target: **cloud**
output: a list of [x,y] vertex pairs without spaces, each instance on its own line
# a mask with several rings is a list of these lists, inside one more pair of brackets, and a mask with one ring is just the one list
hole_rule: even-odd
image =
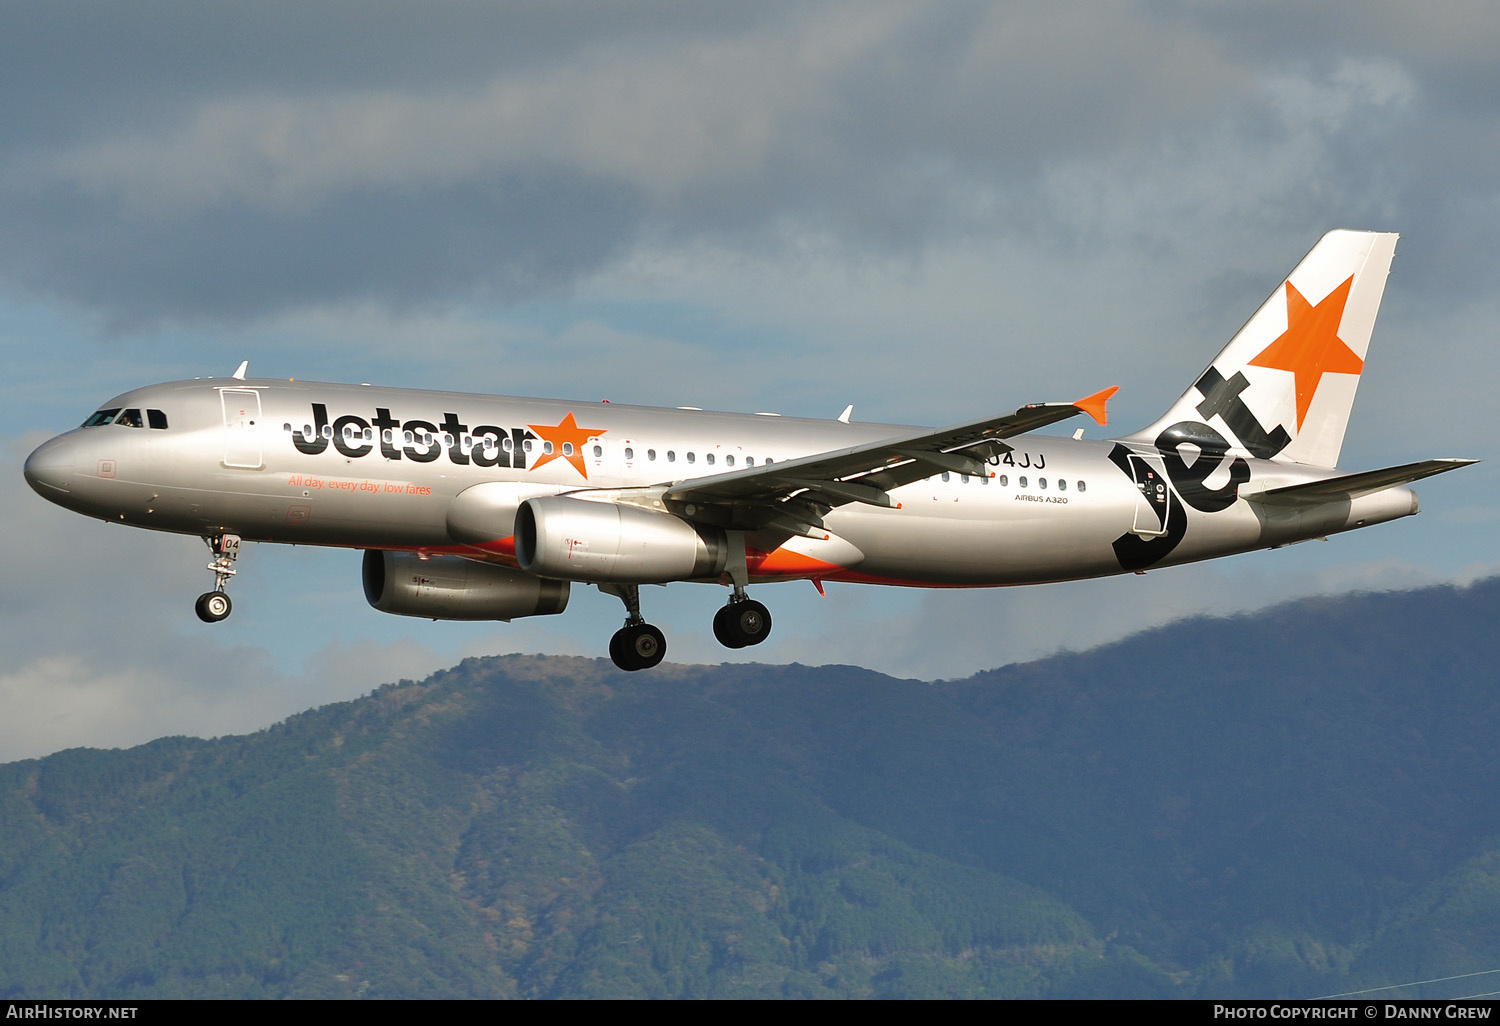
[[[993,229],[1026,203],[1029,176],[1060,159],[1136,143],[1211,115],[1242,73],[1221,58],[1216,40],[1186,21],[1149,19],[1129,4],[1104,5],[1082,25],[1051,6],[829,4],[775,10],[759,20],[690,18],[667,30],[648,12],[636,30],[604,35],[584,30],[557,46],[557,24],[526,10],[517,23],[544,41],[528,60],[462,61],[463,73],[395,74],[378,84],[362,71],[259,80],[233,60],[220,80],[190,61],[177,96],[152,75],[140,92],[143,111],[107,125],[84,121],[63,139],[22,137],[0,151],[0,225],[12,241],[0,273],[36,293],[74,298],[124,318],[244,317],[303,304],[372,296],[394,304],[489,291],[510,298],[567,288],[652,238],[780,249],[788,225],[829,232],[853,244],[909,251],[935,238]],[[227,26],[191,17],[164,31],[172,38]],[[448,25],[455,34],[472,27],[460,11]],[[92,53],[87,32],[74,60]]]

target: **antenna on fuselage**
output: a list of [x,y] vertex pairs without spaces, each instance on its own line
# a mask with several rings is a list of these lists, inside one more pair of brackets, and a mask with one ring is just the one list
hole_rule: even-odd
[[248,360],[244,360],[240,364],[232,376],[233,379],[240,380],[245,380],[248,368]]
[[844,409],[837,419],[839,423],[849,424],[851,419],[852,413],[854,408],[853,404],[849,404]]

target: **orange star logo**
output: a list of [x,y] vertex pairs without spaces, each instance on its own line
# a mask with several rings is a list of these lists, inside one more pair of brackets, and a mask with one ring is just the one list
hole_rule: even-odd
[[1290,282],[1286,283],[1288,325],[1287,330],[1251,361],[1248,365],[1292,372],[1295,378],[1297,425],[1299,431],[1324,373],[1361,374],[1363,362],[1337,335],[1353,280],[1352,275],[1313,307]]
[[530,468],[535,470],[560,457],[566,459],[586,480],[588,476],[584,460],[584,447],[588,440],[606,433],[606,429],[579,428],[571,411],[555,426],[529,424],[529,429],[545,442],[552,444],[552,451],[543,453]]

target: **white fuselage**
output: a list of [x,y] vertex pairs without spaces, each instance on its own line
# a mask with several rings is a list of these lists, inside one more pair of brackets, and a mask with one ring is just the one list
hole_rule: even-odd
[[[479,483],[513,486],[517,497],[569,493],[586,496],[650,488],[836,450],[913,430],[899,426],[261,379],[204,379],[151,386],[113,398],[104,409],[158,411],[167,427],[111,423],[73,430],[41,446],[28,462],[28,478],[49,499],[86,514],[148,528],[209,536],[228,532],[250,540],[464,555],[514,565],[513,524],[456,530],[450,520],[457,496]],[[760,532],[746,538],[751,579],[816,578],[918,586],[997,586],[1099,576],[1191,561],[1314,537],[1415,513],[1415,494],[1399,485],[1358,499],[1272,513],[1238,495],[1335,476],[1337,472],[1231,454],[1202,454],[1187,486],[1165,461],[1181,459],[1139,443],[1025,435],[988,467],[991,477],[943,472],[893,490],[894,509],[851,501],[826,514],[826,539]],[[1249,481],[1230,482],[1229,464],[1243,459]],[[1194,502],[1202,491],[1226,496],[1228,502]]]

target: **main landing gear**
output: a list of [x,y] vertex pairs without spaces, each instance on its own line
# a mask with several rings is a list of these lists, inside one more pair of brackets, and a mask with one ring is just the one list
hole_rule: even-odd
[[748,569],[743,554],[745,549],[743,534],[736,532],[732,539],[731,551],[738,554],[738,558],[732,558],[726,568],[732,587],[731,599],[714,615],[713,630],[716,638],[725,647],[737,649],[760,644],[770,635],[772,619],[767,607],[747,597]]
[[[640,611],[638,585],[600,585],[602,590],[615,595],[624,602],[627,612],[626,624],[611,637],[608,653],[616,666],[625,671],[648,669],[659,664],[666,654],[666,640],[660,629],[644,621]],[[715,614],[713,622],[714,635],[724,646],[737,649],[759,644],[769,636],[772,622],[770,613],[762,603],[745,597],[742,589],[736,589],[736,595]]]
[[612,636],[609,645],[609,654],[616,666],[625,671],[648,669],[659,664],[665,656],[666,648],[665,637],[659,628],[645,622],[640,611],[638,585],[601,585],[601,590],[614,594],[624,602],[627,612],[626,624]]
[[238,557],[241,537],[233,534],[222,534],[204,538],[215,557],[207,568],[215,574],[215,588],[199,597],[195,604],[196,615],[204,622],[213,623],[225,619],[232,610],[232,603],[225,590],[228,581],[236,572],[232,564]]
[[714,615],[713,630],[718,641],[727,648],[741,648],[760,644],[769,636],[772,620],[768,609],[760,602],[742,596],[733,598]]

